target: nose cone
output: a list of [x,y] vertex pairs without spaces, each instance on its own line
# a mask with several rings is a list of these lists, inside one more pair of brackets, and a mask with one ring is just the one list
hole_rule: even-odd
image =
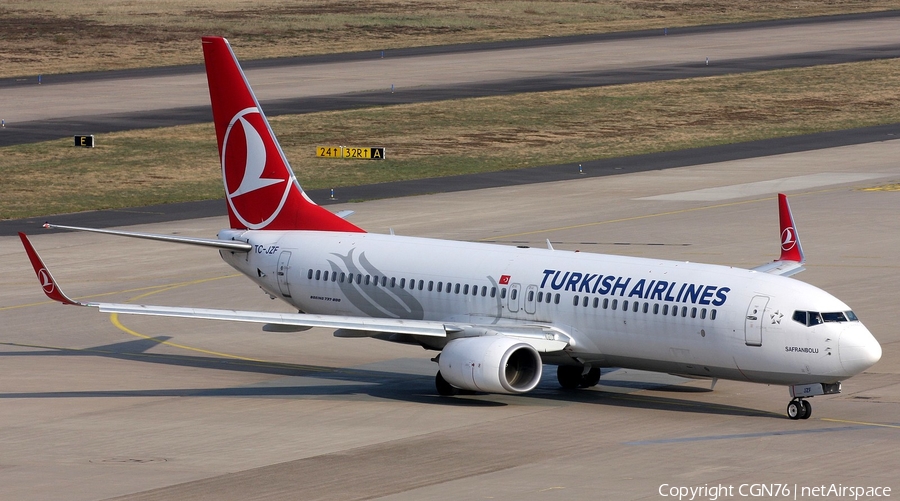
[[881,345],[861,323],[847,328],[841,333],[839,341],[839,357],[843,368],[848,377],[854,375],[867,369],[880,360],[882,353]]

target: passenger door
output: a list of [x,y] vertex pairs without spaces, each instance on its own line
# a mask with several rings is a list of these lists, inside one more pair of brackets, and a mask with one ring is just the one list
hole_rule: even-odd
[[763,319],[769,298],[765,296],[754,296],[748,308],[745,323],[745,343],[749,346],[762,346],[762,341]]

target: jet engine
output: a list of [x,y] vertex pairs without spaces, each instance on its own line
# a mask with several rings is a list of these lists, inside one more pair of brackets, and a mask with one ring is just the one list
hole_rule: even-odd
[[542,372],[542,361],[537,351],[530,345],[502,335],[461,338],[450,341],[444,348],[439,358],[440,375],[450,384],[460,389],[493,393],[516,394],[528,392],[538,385]]

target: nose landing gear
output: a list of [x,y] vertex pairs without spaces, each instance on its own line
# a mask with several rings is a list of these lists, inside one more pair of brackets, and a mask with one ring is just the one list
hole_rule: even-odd
[[812,410],[811,405],[806,399],[800,398],[796,398],[791,400],[787,407],[787,414],[789,418],[793,420],[802,419],[808,419],[811,415]]
[[811,384],[793,385],[789,387],[791,397],[793,397],[787,407],[787,414],[789,418],[793,420],[802,419],[808,419],[812,412],[810,403],[805,399],[819,395],[828,395],[841,393],[841,382],[834,383],[817,383]]

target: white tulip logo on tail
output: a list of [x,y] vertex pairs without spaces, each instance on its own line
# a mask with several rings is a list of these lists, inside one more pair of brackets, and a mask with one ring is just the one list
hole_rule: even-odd
[[257,107],[251,107],[240,111],[231,119],[223,141],[222,154],[222,165],[226,196],[231,209],[240,222],[250,229],[263,229],[276,218],[285,204],[291,189],[291,174],[284,166],[278,150],[270,136],[270,132]]
[[49,273],[45,268],[41,268],[38,272],[38,276],[41,283],[43,289],[46,294],[52,294],[55,289],[55,285]]
[[782,251],[789,251],[795,247],[797,242],[795,236],[793,227],[786,227],[782,232]]

